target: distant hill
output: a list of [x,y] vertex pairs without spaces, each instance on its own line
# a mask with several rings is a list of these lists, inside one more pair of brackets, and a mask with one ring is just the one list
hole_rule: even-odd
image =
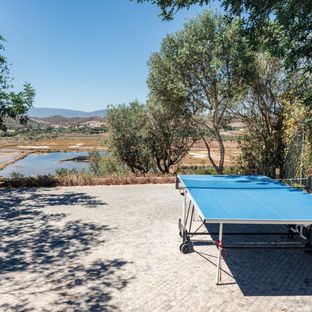
[[52,108],[40,107],[34,107],[29,110],[28,115],[31,117],[39,118],[43,118],[55,116],[60,116],[68,118],[74,118],[78,117],[82,118],[95,117],[104,117],[106,113],[106,109],[91,112],[87,112],[75,110],[65,109]]

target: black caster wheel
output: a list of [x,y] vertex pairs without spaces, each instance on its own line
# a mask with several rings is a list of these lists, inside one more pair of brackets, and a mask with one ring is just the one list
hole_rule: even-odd
[[310,254],[312,254],[312,245],[310,243],[306,243],[305,246],[305,247],[309,249],[305,250],[305,253]]
[[191,250],[190,245],[187,243],[182,243],[180,246],[180,251],[184,254],[186,254],[190,252]]

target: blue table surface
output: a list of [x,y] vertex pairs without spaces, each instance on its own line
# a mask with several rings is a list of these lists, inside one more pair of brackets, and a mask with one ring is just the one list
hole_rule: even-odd
[[285,222],[285,223],[293,221],[312,222],[312,196],[306,192],[293,188],[282,183],[264,176],[239,176],[225,175],[221,176],[211,175],[178,175],[178,179],[187,189],[196,206],[200,211],[202,216],[205,220],[252,221]]

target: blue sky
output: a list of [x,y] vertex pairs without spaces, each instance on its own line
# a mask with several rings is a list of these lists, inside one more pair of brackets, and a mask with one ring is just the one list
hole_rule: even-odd
[[5,54],[9,62],[12,63],[11,72],[17,90],[26,81],[31,82],[37,93],[34,106],[76,109],[90,111],[104,108],[108,105],[128,102],[136,98],[142,101],[146,99],[148,92],[146,81],[148,70],[146,63],[151,53],[159,49],[161,40],[165,35],[181,28],[186,19],[198,14],[204,9],[199,7],[192,7],[189,11],[183,10],[177,14],[174,21],[164,23],[159,16],[159,8],[148,3],[140,4],[126,0],[0,0],[0,33],[7,41],[5,45]]

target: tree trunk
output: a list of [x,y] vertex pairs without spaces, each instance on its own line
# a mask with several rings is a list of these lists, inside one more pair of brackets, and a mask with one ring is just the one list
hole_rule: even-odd
[[[211,149],[209,145],[209,144],[204,136],[201,136],[207,149],[207,151],[208,159],[214,168],[216,170],[217,174],[223,174],[223,170],[224,156],[224,146],[223,149],[223,158],[220,157],[219,163],[219,165],[218,166],[212,157],[211,153]],[[220,156],[221,156],[221,150],[220,152]],[[220,166],[221,164],[221,168]]]
[[225,149],[224,145],[223,140],[219,132],[219,129],[215,129],[216,137],[217,140],[219,145],[219,154],[220,152],[219,164],[217,173],[219,174],[223,174],[224,172],[224,165],[225,153]]
[[156,165],[159,171],[163,174],[165,173],[164,169],[161,164],[161,160],[158,158],[156,158]]

